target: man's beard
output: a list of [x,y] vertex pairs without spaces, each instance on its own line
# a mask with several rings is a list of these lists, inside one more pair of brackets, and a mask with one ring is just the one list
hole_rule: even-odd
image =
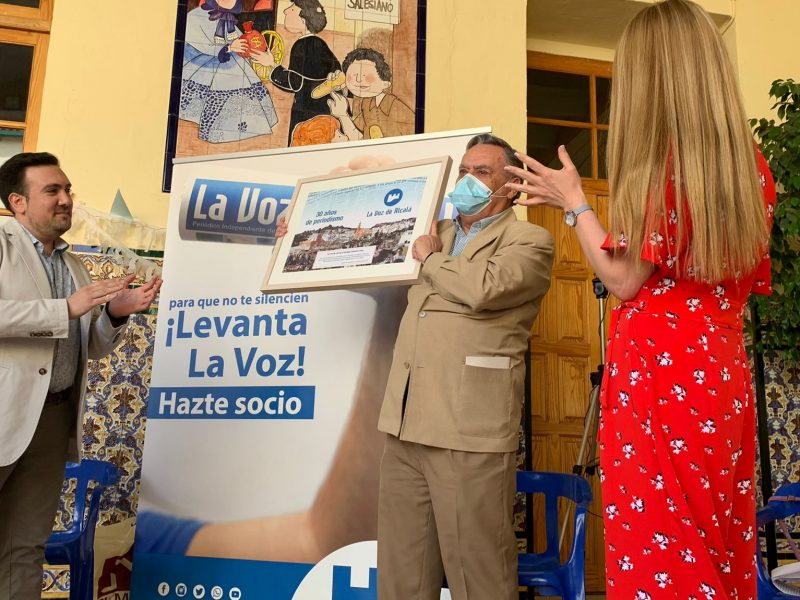
[[69,213],[65,212],[56,213],[56,217],[67,214],[68,218],[65,222],[60,219],[54,219],[51,225],[52,231],[59,236],[60,236],[67,232],[71,228],[72,218],[71,210]]

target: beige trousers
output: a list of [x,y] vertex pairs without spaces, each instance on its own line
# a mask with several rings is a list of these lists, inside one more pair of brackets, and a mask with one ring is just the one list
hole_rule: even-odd
[[36,431],[30,444],[21,457],[13,464],[0,467],[0,600],[37,600],[41,598],[43,573],[44,545],[52,530],[60,496],[68,450],[68,440],[75,423],[75,409],[69,401],[54,405],[45,403]]
[[516,539],[513,528],[513,512],[516,466],[514,453],[479,453],[450,450],[401,441],[393,436],[387,436],[381,467],[378,525],[378,600],[438,600],[445,574],[453,600],[518,600]]

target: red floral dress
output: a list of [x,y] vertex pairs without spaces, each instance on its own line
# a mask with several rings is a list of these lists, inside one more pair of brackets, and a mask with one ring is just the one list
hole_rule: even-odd
[[[599,438],[606,549],[607,598],[637,600],[668,598],[707,600],[754,599],[757,595],[754,562],[756,538],[754,476],[755,444],[755,411],[750,372],[742,337],[742,319],[749,293],[770,294],[770,266],[768,253],[750,276],[711,285],[677,277],[669,248],[675,248],[677,213],[671,208],[666,231],[652,231],[642,256],[658,267],[633,300],[624,302],[613,312],[601,397],[601,420]],[[759,171],[770,222],[775,205],[775,186],[764,157],[759,154]],[[667,196],[674,199],[674,190],[667,186]]]

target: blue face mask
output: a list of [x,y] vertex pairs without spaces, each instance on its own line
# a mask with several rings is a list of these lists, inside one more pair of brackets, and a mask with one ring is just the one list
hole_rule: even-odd
[[467,216],[472,216],[478,213],[486,207],[490,203],[493,192],[482,182],[471,174],[465,174],[457,183],[453,191],[446,195],[445,199],[453,204],[460,215]]

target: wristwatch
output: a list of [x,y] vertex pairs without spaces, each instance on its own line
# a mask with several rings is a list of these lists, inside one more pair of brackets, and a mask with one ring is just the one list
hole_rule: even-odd
[[564,216],[566,225],[571,227],[575,227],[577,220],[577,216],[584,212],[589,210],[593,210],[592,206],[588,204],[584,204],[571,211],[566,211]]

